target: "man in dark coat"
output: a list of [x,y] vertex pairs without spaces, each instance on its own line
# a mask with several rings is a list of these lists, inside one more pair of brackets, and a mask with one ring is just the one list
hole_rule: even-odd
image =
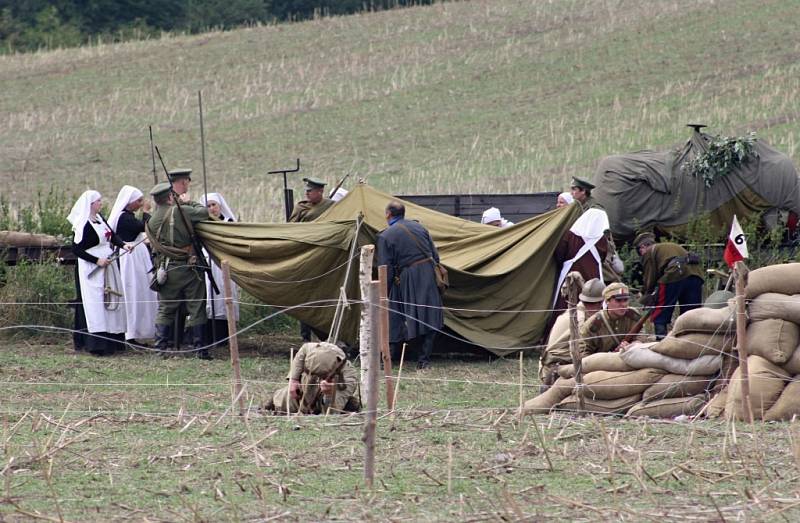
[[703,267],[697,255],[691,255],[680,245],[669,242],[656,243],[654,233],[644,231],[635,238],[634,245],[641,257],[644,276],[643,294],[650,295],[643,304],[656,306],[651,316],[657,338],[661,339],[666,336],[675,305],[680,304],[679,316],[685,312],[702,306],[704,278]]
[[379,235],[377,245],[379,265],[386,265],[388,269],[388,293],[390,301],[390,345],[394,356],[398,355],[403,342],[414,340],[421,341],[422,348],[418,361],[418,368],[422,369],[430,367],[430,358],[436,333],[443,325],[442,301],[434,274],[434,264],[439,262],[438,252],[427,230],[418,222],[405,220],[405,206],[397,201],[391,201],[386,208],[386,217],[389,227]]

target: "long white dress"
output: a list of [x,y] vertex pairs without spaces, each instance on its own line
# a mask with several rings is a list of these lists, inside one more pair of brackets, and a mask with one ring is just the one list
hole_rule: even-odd
[[[124,301],[120,301],[115,310],[110,310],[105,307],[104,299],[105,281],[105,271],[119,271],[115,262],[102,269],[98,269],[89,277],[89,273],[98,266],[80,258],[78,258],[78,273],[83,307],[85,312],[88,333],[106,332],[113,334],[123,333],[126,329],[126,310]],[[104,223],[96,223],[89,221],[99,240],[98,245],[85,249],[87,253],[99,258],[109,258],[112,254],[112,247],[105,235],[109,231]]]
[[[158,295],[149,288],[148,272],[153,268],[148,247],[143,243],[139,243],[130,253],[120,257],[120,267],[126,305],[127,320],[126,339],[150,339],[155,338],[155,321],[158,310]],[[137,242],[145,236],[141,232],[135,241]]]
[[[208,277],[206,274],[206,286],[207,298],[206,311],[208,319],[227,320],[224,298],[223,274],[221,269],[214,260],[209,258],[208,254],[204,249],[204,254],[210,262],[212,274],[220,292],[218,295],[215,295]],[[232,290],[232,297],[234,301],[234,313],[237,323],[239,319],[239,292],[238,287],[235,282],[231,282]],[[212,316],[212,299],[214,306],[214,312]]]

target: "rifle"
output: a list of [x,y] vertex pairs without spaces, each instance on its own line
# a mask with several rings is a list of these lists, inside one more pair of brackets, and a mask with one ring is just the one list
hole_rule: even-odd
[[[203,191],[204,191],[206,206],[208,203],[207,178],[206,171],[205,148],[202,98],[201,91],[198,91],[199,120],[201,140],[201,152],[203,172]],[[211,328],[212,342],[216,344],[216,318],[215,301],[213,296],[211,296],[209,302],[211,310]],[[213,294],[219,294],[218,290],[212,289],[217,291]]]
[[[346,356],[335,366],[333,370],[321,379],[314,377],[310,379],[305,388],[308,393],[303,393],[302,387],[300,390],[300,402],[298,412],[303,413],[303,407],[312,408],[321,392],[319,382],[324,381],[331,382],[341,370],[347,362]],[[335,383],[330,403],[331,407],[334,403],[338,386],[338,383]],[[315,388],[311,389],[312,385]]]
[[152,125],[148,125],[151,154],[152,164],[152,172],[154,179],[154,184],[158,184],[157,177],[155,160],[154,145],[153,140]]
[[627,342],[629,343],[633,341],[641,330],[648,319],[650,315],[650,310],[649,312],[646,308],[637,322],[625,336],[623,339],[623,342]]
[[329,198],[333,198],[333,197],[338,190],[338,189],[342,187],[343,184],[350,175],[349,173],[343,177],[335,188],[330,193],[328,197]]
[[[114,254],[108,258],[109,262],[113,262],[125,255],[131,252],[141,243],[147,239],[143,238],[131,245],[131,249],[127,250],[119,251]],[[91,278],[95,273],[103,267],[96,266],[90,270],[87,277]]]
[[[220,293],[219,288],[216,283],[212,273],[211,268],[202,252],[203,248],[202,242],[193,233],[191,236],[191,244],[198,262],[197,264],[201,270],[206,272],[211,286],[216,294]],[[167,169],[159,150],[157,146],[154,146],[157,155],[161,163],[170,186],[178,212],[187,231],[193,231],[182,209],[179,196],[174,190],[172,181],[169,176],[169,172]]]

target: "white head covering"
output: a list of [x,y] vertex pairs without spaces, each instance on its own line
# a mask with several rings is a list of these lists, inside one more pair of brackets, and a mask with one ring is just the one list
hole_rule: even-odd
[[209,193],[203,196],[202,203],[207,206],[209,201],[213,201],[217,202],[221,209],[221,214],[228,220],[237,221],[237,217],[227,203],[223,196],[219,193]]
[[483,224],[487,224],[494,221],[502,220],[501,214],[498,208],[492,207],[483,212],[481,222]]
[[567,204],[569,204],[573,203],[574,199],[570,192],[563,192],[558,195],[558,198],[560,198],[564,200]]
[[350,192],[340,186],[335,192],[331,198],[334,202],[337,202],[341,200]]
[[74,234],[74,243],[81,243],[85,225],[89,218],[90,212],[91,204],[101,199],[101,195],[98,191],[92,190],[86,190],[75,203],[68,216],[67,220],[71,223]]
[[137,200],[143,196],[142,191],[132,186],[127,185],[123,186],[118,194],[115,202],[108,218],[108,223],[112,230],[116,232],[119,219],[122,213],[129,204]]

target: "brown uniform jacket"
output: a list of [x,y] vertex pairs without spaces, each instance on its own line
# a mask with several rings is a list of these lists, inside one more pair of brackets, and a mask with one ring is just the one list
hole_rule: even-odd
[[318,204],[312,205],[309,201],[305,200],[299,201],[295,206],[288,221],[291,222],[309,222],[314,220],[319,217],[322,213],[335,203],[332,199],[324,198]]
[[580,339],[579,346],[582,357],[599,352],[610,352],[616,349],[640,318],[640,314],[630,307],[622,318],[611,318],[607,310],[601,310],[588,319],[580,328]]
[[703,279],[703,269],[702,264],[689,264],[684,262],[670,266],[670,262],[675,258],[685,258],[688,253],[684,248],[677,244],[669,242],[655,244],[642,259],[644,284],[644,290],[646,294],[652,292],[659,283],[669,284],[683,280],[691,276],[697,276]]

